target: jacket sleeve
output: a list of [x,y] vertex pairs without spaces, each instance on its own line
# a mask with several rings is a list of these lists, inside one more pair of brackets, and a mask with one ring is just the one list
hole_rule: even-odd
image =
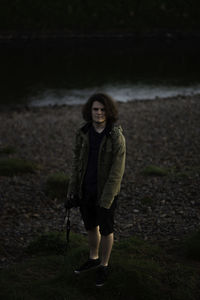
[[121,133],[116,137],[114,138],[113,143],[113,151],[112,149],[113,155],[112,162],[108,178],[104,186],[103,192],[102,192],[100,200],[100,206],[105,208],[108,209],[110,208],[114,199],[118,194],[120,190],[121,183],[123,176],[125,168],[126,148],[125,138],[124,137],[122,133]]
[[72,171],[68,188],[68,195],[71,194],[77,194],[78,192],[78,170],[79,166],[80,148],[80,143],[81,143],[80,139],[80,135],[78,131],[77,130],[75,137],[75,139],[73,149],[72,169]]

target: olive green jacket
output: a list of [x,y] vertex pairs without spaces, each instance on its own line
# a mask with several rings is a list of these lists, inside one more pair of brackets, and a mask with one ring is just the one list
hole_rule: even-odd
[[[97,168],[98,172],[97,177],[97,194],[98,204],[102,207],[109,209],[114,199],[119,193],[122,179],[124,172],[125,166],[126,148],[125,139],[123,135],[121,126],[116,126],[107,126],[106,133],[101,142],[98,157],[98,164]],[[87,166],[88,161],[89,149],[89,139],[88,130],[92,123],[87,123],[79,129],[77,131],[75,140],[72,173],[68,189],[68,194],[78,195],[81,200],[82,194],[82,187],[83,181]]]

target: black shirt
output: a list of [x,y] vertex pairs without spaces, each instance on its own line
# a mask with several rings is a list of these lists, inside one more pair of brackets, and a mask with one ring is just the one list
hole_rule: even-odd
[[96,198],[97,194],[97,175],[98,157],[100,145],[103,138],[105,134],[105,129],[100,133],[96,132],[93,126],[91,126],[89,130],[89,146],[90,144],[89,153],[88,162],[86,171],[84,179],[83,186],[84,198],[92,198]]

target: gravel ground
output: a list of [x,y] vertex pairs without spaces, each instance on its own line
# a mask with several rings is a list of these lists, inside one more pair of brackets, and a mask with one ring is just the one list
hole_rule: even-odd
[[[200,95],[191,97],[181,97],[124,103],[119,103],[120,118],[119,122],[123,128],[127,143],[127,155],[126,168],[116,216],[115,237],[119,239],[133,235],[138,235],[145,239],[156,241],[176,241],[181,239],[187,234],[199,229],[200,219]],[[35,161],[42,166],[41,170],[33,174],[10,177],[0,176],[0,220],[1,224],[0,247],[0,265],[5,265],[14,260],[17,255],[32,238],[39,234],[53,230],[63,231],[63,222],[65,214],[62,201],[55,199],[51,200],[44,194],[44,187],[48,175],[60,171],[70,174],[73,142],[75,130],[82,120],[80,106],[64,106],[60,107],[32,108],[22,108],[4,111],[0,113],[0,148],[7,146],[12,146],[18,151],[8,156],[23,158]],[[142,171],[149,165],[154,165],[172,170],[167,176],[145,176]],[[84,227],[77,209],[73,209],[71,215],[72,230],[85,233]]]

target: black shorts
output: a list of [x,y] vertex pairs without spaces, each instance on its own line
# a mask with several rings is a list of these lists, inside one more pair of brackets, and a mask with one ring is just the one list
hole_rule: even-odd
[[101,235],[106,236],[113,232],[114,230],[114,215],[115,209],[117,205],[117,199],[115,198],[109,210],[102,207],[100,207],[96,205],[81,205],[80,208],[81,215],[85,226],[85,230],[89,231],[98,226],[100,231]]

